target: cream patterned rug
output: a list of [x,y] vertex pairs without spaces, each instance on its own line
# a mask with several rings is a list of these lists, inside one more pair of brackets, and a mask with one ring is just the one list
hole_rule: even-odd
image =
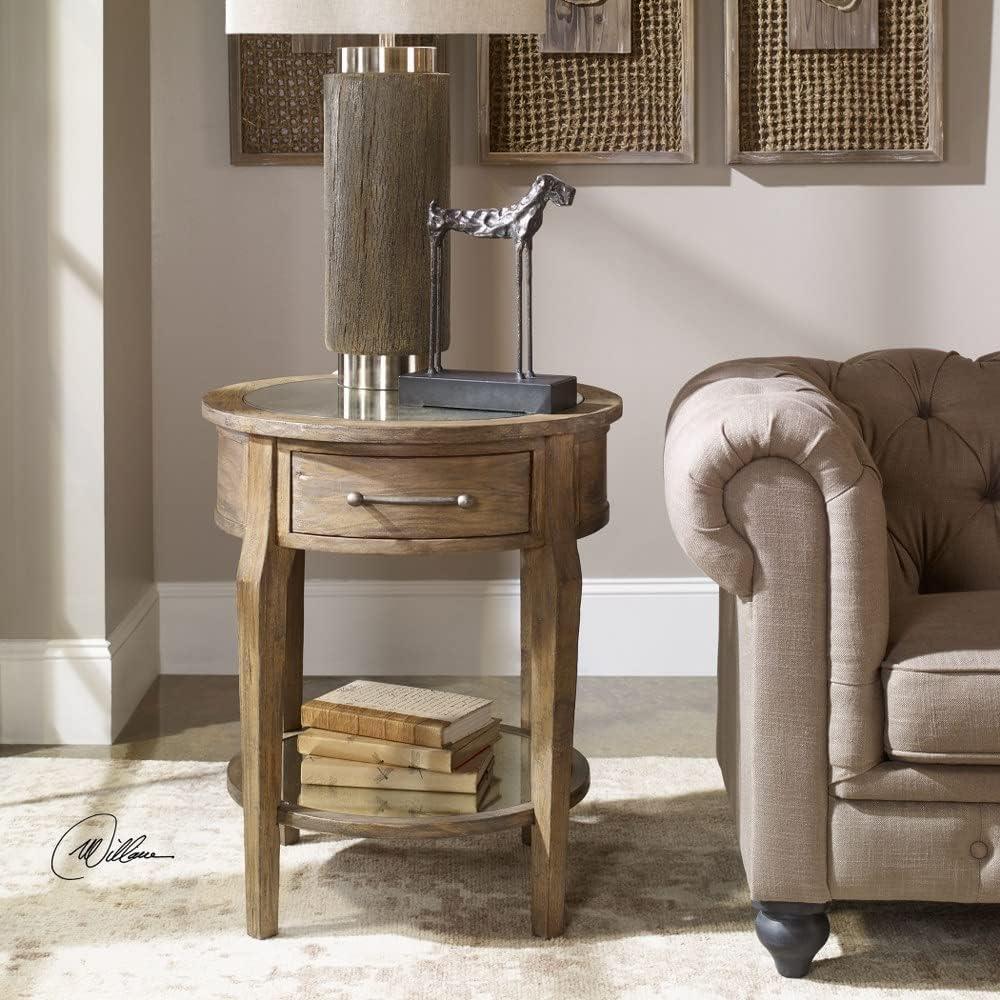
[[[0,997],[13,998],[268,998],[483,1000],[791,996],[798,997],[973,996],[995,991],[1000,983],[1000,908],[888,906],[840,907],[833,913],[833,934],[808,981],[781,981],[752,934],[749,903],[716,765],[706,760],[651,758],[594,760],[592,793],[574,812],[571,835],[570,927],[562,940],[541,943],[528,932],[527,857],[516,831],[470,840],[416,844],[305,837],[299,845],[282,849],[281,936],[259,943],[243,934],[241,815],[225,791],[224,768],[219,764],[5,758],[0,809]],[[62,881],[49,870],[52,851],[69,825],[99,811],[117,816],[119,837],[147,836],[140,849],[174,857],[97,864],[79,881]]]

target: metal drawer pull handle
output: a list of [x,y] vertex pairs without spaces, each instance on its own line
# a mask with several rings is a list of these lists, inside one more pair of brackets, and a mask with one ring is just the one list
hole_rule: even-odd
[[359,492],[352,491],[347,494],[346,501],[349,506],[358,507],[367,504],[398,505],[409,506],[457,506],[464,509],[474,507],[474,500],[471,495],[463,494],[447,497],[414,497],[365,495]]

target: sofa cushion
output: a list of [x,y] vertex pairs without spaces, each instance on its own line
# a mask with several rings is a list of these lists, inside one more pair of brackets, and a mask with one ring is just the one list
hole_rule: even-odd
[[882,668],[886,702],[886,739],[888,756],[899,760],[934,763],[1000,764],[1000,590],[919,595],[899,603],[891,612],[889,649]]

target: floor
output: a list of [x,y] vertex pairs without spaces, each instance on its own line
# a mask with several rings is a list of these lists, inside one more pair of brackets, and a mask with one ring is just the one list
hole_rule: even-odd
[[[579,679],[576,724],[576,747],[588,757],[621,757],[654,756],[703,758],[714,756],[715,678],[586,677]],[[0,746],[0,756],[21,755],[107,759],[225,761],[239,751],[238,700],[236,676],[161,676],[142,701],[113,746]],[[396,677],[378,679],[436,687],[494,698],[503,721],[517,724],[520,681],[515,677],[472,677],[424,676],[418,678]],[[304,688],[305,698],[317,696],[344,682],[344,678],[306,677]]]
[[[17,976],[11,997],[70,996],[73,978],[104,990],[76,996],[163,996],[181,990],[206,996],[263,995],[285,998],[425,995],[423,982],[439,983],[438,993],[467,997],[472,972],[482,979],[481,995],[515,996],[524,982],[534,997],[695,996],[745,997],[976,997],[993,994],[1000,979],[998,908],[905,904],[839,904],[833,912],[834,935],[806,981],[781,981],[752,934],[743,868],[714,756],[715,683],[711,678],[580,678],[575,744],[594,761],[594,784],[570,828],[576,838],[571,931],[561,942],[541,944],[527,934],[526,859],[518,837],[499,834],[486,863],[469,841],[438,841],[411,851],[400,882],[397,843],[306,836],[283,857],[286,931],[263,948],[242,933],[240,831],[232,804],[220,791],[217,764],[238,752],[236,677],[163,676],[147,694],[114,747],[0,747],[0,756],[21,755],[9,768],[10,800],[30,812],[7,829],[5,874],[13,942],[7,971]],[[128,868],[77,891],[51,878],[37,830],[55,828],[83,812],[115,815],[168,849],[169,864],[137,879]],[[504,719],[517,721],[518,679],[423,677],[418,683],[493,697]],[[179,795],[201,822],[177,825],[172,805]],[[324,693],[343,679],[306,678],[306,697]],[[128,913],[129,935],[92,934]],[[454,906],[465,906],[472,916],[455,923]],[[44,782],[55,782],[58,794],[37,794]],[[124,777],[114,759],[136,762]]]

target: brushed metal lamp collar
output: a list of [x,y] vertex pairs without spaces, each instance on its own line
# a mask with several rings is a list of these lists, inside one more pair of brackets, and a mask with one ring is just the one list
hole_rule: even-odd
[[[394,44],[395,36],[382,35],[378,46],[346,46],[336,49],[337,71],[343,73],[436,73],[436,48],[429,46],[398,46]],[[384,44],[382,39],[393,39],[392,44]]]
[[426,369],[428,362],[428,356],[423,354],[405,355],[387,354],[338,354],[338,366],[336,374],[339,384],[345,388],[363,390],[397,390],[400,375],[412,373]]

